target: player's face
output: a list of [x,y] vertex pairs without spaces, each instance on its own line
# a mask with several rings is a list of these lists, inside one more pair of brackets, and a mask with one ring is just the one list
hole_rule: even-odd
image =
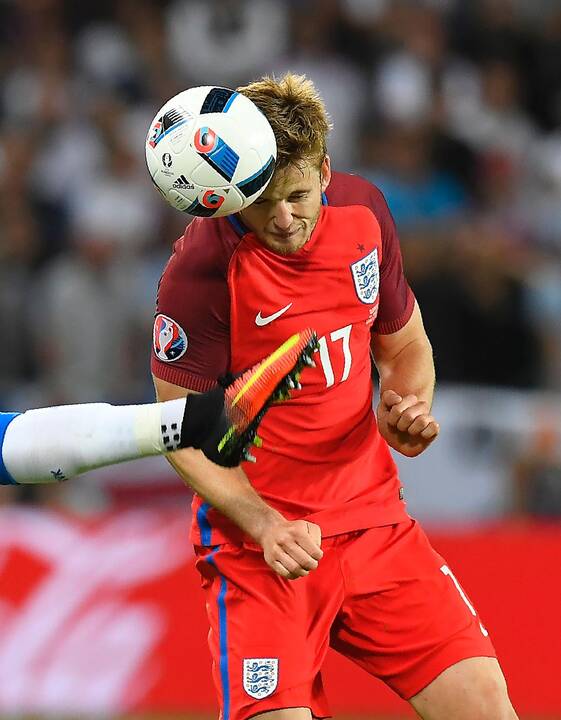
[[262,195],[240,214],[245,225],[256,234],[257,238],[272,251],[285,255],[296,252],[308,241],[317,222],[321,207],[321,197],[330,182],[331,174],[329,157],[326,155],[319,169],[315,163],[309,162],[292,165],[276,173]]

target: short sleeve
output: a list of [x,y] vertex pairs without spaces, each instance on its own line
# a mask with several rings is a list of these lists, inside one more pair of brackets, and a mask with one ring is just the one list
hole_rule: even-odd
[[382,247],[382,260],[380,268],[379,305],[379,312],[373,328],[374,332],[382,334],[390,334],[399,330],[408,322],[414,309],[415,299],[405,277],[400,246],[396,228],[393,218],[383,195],[377,188],[371,185],[371,206],[374,211],[381,229]]
[[196,391],[203,392],[215,386],[218,377],[228,371],[230,360],[229,316],[230,304],[227,276],[228,262],[235,246],[232,240],[225,239],[216,220],[196,219],[187,228],[184,235],[175,243],[173,252],[163,272],[158,288],[152,346],[151,367],[153,375],[162,380]]

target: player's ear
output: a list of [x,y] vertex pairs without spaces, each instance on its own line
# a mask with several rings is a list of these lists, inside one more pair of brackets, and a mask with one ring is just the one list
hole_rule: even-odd
[[331,168],[330,159],[328,155],[326,155],[323,160],[320,169],[321,191],[325,192],[330,182],[331,178]]

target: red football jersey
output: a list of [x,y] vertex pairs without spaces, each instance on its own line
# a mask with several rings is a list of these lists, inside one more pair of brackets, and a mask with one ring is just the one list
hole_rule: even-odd
[[[380,191],[359,177],[334,172],[315,230],[306,245],[293,255],[281,256],[269,250],[233,216],[219,219],[194,219],[176,246],[162,277],[158,294],[152,369],[157,378],[199,391],[208,390],[225,371],[238,372],[258,362],[296,331],[311,326],[318,334],[320,347],[316,355],[316,367],[303,370],[302,387],[288,402],[271,407],[259,429],[264,446],[255,449],[257,464],[244,463],[244,469],[257,492],[288,519],[304,518],[319,524],[324,536],[398,522],[407,517],[399,492],[398,474],[387,445],[378,432],[372,402],[370,332],[390,333],[402,328],[411,316],[415,299],[404,278],[400,251],[393,221]],[[210,545],[247,539],[234,524],[195,495],[193,509],[192,541],[196,544]]]

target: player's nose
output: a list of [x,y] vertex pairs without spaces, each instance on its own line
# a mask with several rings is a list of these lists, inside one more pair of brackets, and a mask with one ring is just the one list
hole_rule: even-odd
[[278,202],[275,208],[274,219],[274,224],[276,228],[282,231],[286,231],[291,227],[293,220],[292,210],[290,204],[286,202]]

